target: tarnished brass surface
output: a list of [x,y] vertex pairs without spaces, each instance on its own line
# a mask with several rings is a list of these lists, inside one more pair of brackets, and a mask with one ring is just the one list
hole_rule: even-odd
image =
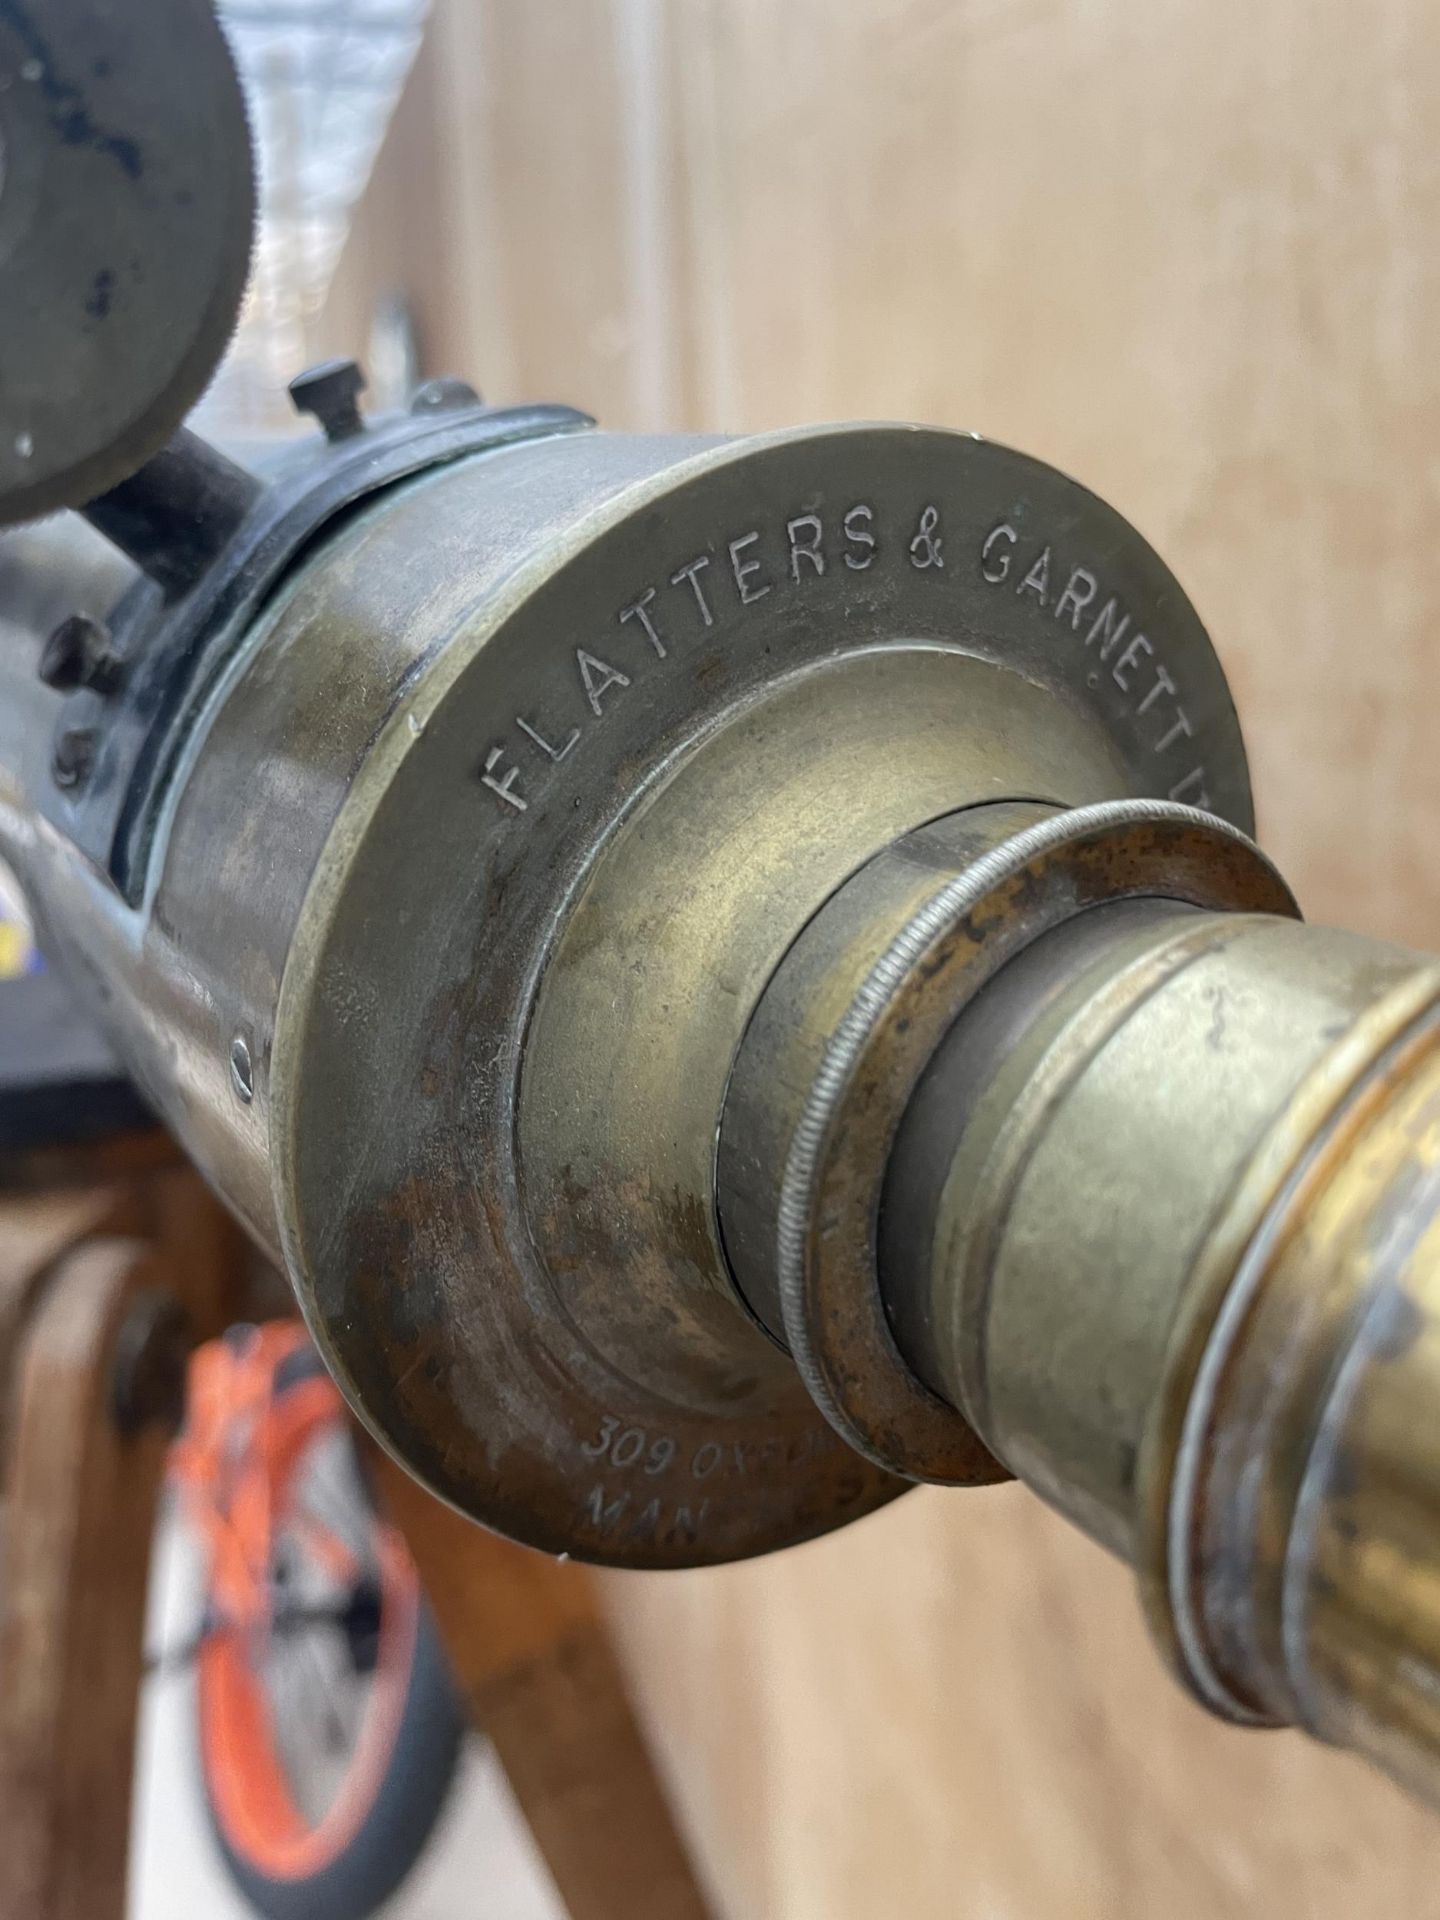
[[[853,1154],[865,1171],[830,1199],[843,1215],[827,1240],[843,1270],[819,1309],[823,1324],[813,1339],[809,1317],[785,1297],[785,1214],[797,1145],[818,1084],[859,997],[894,944],[987,852],[1055,809],[1032,801],[1007,801],[969,808],[895,840],[854,875],[811,920],[774,975],[747,1029],[727,1093],[718,1160],[721,1220],[736,1282],[751,1305],[794,1357],[807,1387],[836,1430],[867,1456],[908,1476],[964,1485],[1005,1477],[963,1418],[929,1391],[890,1349],[873,1273],[873,1221],[878,1184],[888,1155],[884,1106],[891,1097],[902,1111],[908,1089],[900,1061],[881,1071],[881,1111],[870,1101]],[[837,1083],[813,1135],[850,1117],[839,1111],[845,1088]],[[876,992],[871,1003],[877,1020],[889,1015],[888,995]],[[928,1054],[928,1035],[912,1020],[914,1046]]]
[[410,1467],[462,1508],[537,1545],[628,1565],[708,1561],[791,1542],[864,1512],[900,1485],[846,1447],[734,1287],[717,1235],[714,1156],[733,1058],[771,972],[826,898],[897,837],[968,805],[1017,796],[1060,806],[1176,791],[1249,824],[1248,780],[1229,693],[1194,614],[1166,569],[1116,514],[1060,474],[968,436],[887,427],[815,429],[742,444],[573,433],[463,461],[389,489],[314,546],[235,649],[228,675],[184,721],[184,745],[140,912],[130,912],[26,803],[27,762],[0,815],[59,955],[92,987],[127,1058],[205,1170],[288,1268],[318,1341],[360,1414]]
[[[965,1428],[900,1361],[891,1341],[876,1266],[877,1225],[886,1170],[908,1100],[946,1033],[990,975],[1050,927],[1073,919],[1093,905],[1145,894],[1229,910],[1290,907],[1288,890],[1245,837],[1199,814],[1161,803],[1135,801],[1061,811],[993,806],[945,822],[950,867],[915,899],[885,883],[891,867],[901,876],[906,855],[935,854],[917,835],[880,858],[817,917],[776,976],[737,1066],[738,1111],[721,1134],[744,1137],[763,1092],[767,1064],[792,1050],[813,1071],[787,1103],[785,1082],[775,1089],[784,1173],[754,1186],[755,1163],[731,1146],[727,1194],[771,1213],[772,1225],[751,1237],[773,1242],[775,1281],[786,1337],[809,1389],[838,1430],[867,1457],[914,1476],[962,1483],[994,1473]],[[875,932],[856,938],[849,924],[856,918],[889,934],[878,954],[866,953]]]
[[[1277,1113],[1214,1217],[1188,1282],[1167,1351],[1138,1469],[1137,1568],[1148,1617],[1167,1658],[1208,1704],[1233,1719],[1269,1718],[1269,1710],[1242,1682],[1225,1680],[1207,1650],[1196,1607],[1196,1529],[1206,1502],[1204,1475],[1220,1395],[1237,1331],[1255,1305],[1280,1238],[1295,1230],[1332,1175],[1348,1187],[1374,1185],[1375,1169],[1356,1153],[1359,1131],[1428,1044],[1440,983],[1440,967],[1381,948],[1375,957],[1389,967],[1369,983],[1377,996],[1342,1026]],[[1224,1448],[1227,1465],[1234,1466],[1243,1433],[1237,1424]],[[1323,1293],[1322,1260],[1311,1277]],[[1235,1565],[1245,1556],[1231,1543]],[[1363,969],[1366,955],[1352,947]]]
[[[960,1404],[998,1455],[1082,1526],[1127,1558],[1137,1555],[1137,1480],[1151,1417],[1163,1418],[1162,1376],[1169,1354],[1193,1348],[1198,1284],[1216,1314],[1225,1290],[1204,1285],[1216,1236],[1239,1258],[1287,1169],[1272,1141],[1352,1030],[1386,994],[1433,994],[1440,978],[1405,951],[1271,917],[1191,914],[1128,927],[1088,971],[1051,955],[1068,981],[1045,1017],[1017,1038],[969,1108],[936,1206],[930,1285],[936,1360]],[[978,1025],[990,1015],[981,999],[964,1018]],[[951,1035],[952,1058],[967,1045],[963,1024]],[[1232,1227],[1226,1210],[1240,1204],[1249,1217]],[[1291,1128],[1291,1152],[1300,1155],[1306,1138]]]
[[891,1316],[903,1351],[1014,1473],[1137,1568],[1151,1625],[1178,1674],[1213,1710],[1249,1724],[1294,1724],[1367,1753],[1416,1790],[1440,1796],[1440,1445],[1434,1444],[1440,1356],[1440,966],[1414,953],[1256,913],[1210,914],[1154,900],[1094,909],[1039,940],[971,1003],[937,1053],[896,1145],[886,1196],[898,1218],[881,1238]]
[[[1358,1144],[1347,1179],[1352,1192],[1334,1198],[1339,1219],[1316,1222],[1328,1241],[1331,1269],[1348,1266],[1350,1312],[1337,1321],[1342,1338],[1297,1495],[1279,1591],[1278,1639],[1302,1724],[1324,1738],[1351,1746],[1434,1800],[1440,1797],[1440,1614],[1440,1423],[1435,1418],[1440,1372],[1440,1065],[1433,1028],[1421,1059]],[[1290,1257],[1304,1262],[1306,1249],[1297,1244]]]
[[[681,1564],[764,1550],[856,1517],[898,1488],[833,1434],[790,1364],[745,1311],[722,1265],[714,1222],[713,1153],[730,1061],[768,970],[830,891],[896,834],[977,800],[1020,790],[1062,803],[1205,782],[1212,803],[1248,820],[1243,761],[1228,699],[1193,614],[1143,544],[1088,495],[1031,463],[960,435],[842,428],[690,450],[588,434],[498,457],[436,480],[358,528],[255,661],[255,693],[279,702],[285,676],[264,667],[294,649],[297,675],[354,612],[404,639],[417,664],[359,759],[312,878],[289,945],[272,1050],[257,1019],[272,1176],[286,1255],[325,1349],[363,1414],[410,1465],[457,1504],[536,1544],[625,1564]],[[993,537],[1022,507],[1065,544],[1043,599]],[[1088,552],[1071,598],[1113,605],[1098,634],[1058,602]],[[426,567],[444,584],[412,602],[407,583]],[[503,550],[509,568],[492,586],[478,560]],[[1150,635],[1121,665],[1139,619]]]
[[1035,822],[1057,812],[1055,804],[1021,797],[974,805],[891,839],[824,902],[783,955],[748,1023],[728,1081],[718,1154],[722,1226],[729,1265],[742,1295],[782,1346],[787,1344],[778,1255],[782,1198],[793,1140],[828,1049],[855,1001],[898,936],[980,858]]
[[1321,1130],[1247,1251],[1225,1309],[1211,1335],[1182,1443],[1166,1526],[1169,1593],[1182,1669],[1218,1706],[1290,1723],[1363,1751],[1433,1798],[1438,1787],[1440,1665],[1440,1457],[1435,1418],[1440,1238],[1440,1011],[1434,1004],[1372,1064]]
[[520,1126],[526,1204],[535,1237],[552,1270],[569,1275],[569,1309],[595,1342],[618,1359],[652,1350],[651,1379],[675,1400],[721,1413],[810,1403],[792,1367],[760,1341],[744,1365],[753,1383],[737,1380],[734,1287],[716,1231],[715,1138],[733,1064],[752,1011],[788,947],[837,886],[911,827],[991,794],[1037,789],[1068,799],[1106,791],[1116,776],[1107,744],[1044,694],[983,662],[924,648],[851,653],[785,680],[691,754],[607,848],[557,942],[527,1039]]

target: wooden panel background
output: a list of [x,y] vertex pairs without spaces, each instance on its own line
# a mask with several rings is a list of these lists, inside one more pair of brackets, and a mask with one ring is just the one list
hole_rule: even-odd
[[[615,425],[751,428],[821,417],[915,418],[980,429],[1073,471],[1135,519],[1195,597],[1233,677],[1253,756],[1264,836],[1315,917],[1440,946],[1440,715],[1434,697],[1440,588],[1440,16],[1431,0],[434,0],[433,22],[318,331],[326,351],[361,344],[375,295],[402,286],[414,299],[430,368],[468,372],[496,399],[571,398]],[[969,1495],[917,1494],[844,1536],[759,1564],[699,1575],[613,1578],[608,1587],[633,1677],[716,1890],[732,1920],[1093,1916],[1440,1914],[1440,1825],[1344,1757],[1210,1723],[1172,1688],[1144,1640],[1126,1575],[1014,1488]]]

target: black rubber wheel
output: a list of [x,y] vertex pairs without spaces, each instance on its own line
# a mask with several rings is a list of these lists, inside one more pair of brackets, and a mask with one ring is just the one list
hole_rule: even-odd
[[[337,1448],[353,1498],[346,1515],[357,1533],[375,1542],[377,1575],[355,1586],[341,1615],[326,1612],[321,1624],[347,1651],[340,1658],[349,1683],[358,1688],[375,1676],[387,1638],[382,1594],[404,1593],[391,1618],[404,1622],[398,1640],[389,1642],[391,1692],[384,1716],[385,1734],[351,1784],[350,1816],[332,1845],[315,1848],[302,1830],[296,1848],[274,1843],[272,1834],[283,1827],[264,1795],[271,1779],[298,1826],[298,1800],[284,1780],[267,1659],[290,1653],[272,1632],[257,1650],[215,1628],[203,1639],[198,1656],[196,1718],[203,1795],[218,1850],[235,1885],[264,1920],[365,1920],[395,1891],[424,1850],[447,1797],[456,1770],[467,1719],[432,1617],[402,1542],[377,1520],[364,1459],[343,1422],[329,1421],[324,1438]],[[293,1393],[325,1374],[311,1348],[287,1354],[272,1374],[272,1406],[284,1410]],[[234,1699],[264,1703],[259,1720],[236,1717]],[[304,1636],[315,1630],[302,1609],[290,1632]],[[239,1730],[249,1723],[262,1737],[247,1742]],[[353,1752],[339,1761],[343,1770],[356,1765]],[[252,1783],[237,1795],[237,1775]],[[207,1616],[217,1603],[207,1594]]]
[[426,1847],[447,1798],[456,1770],[466,1722],[430,1610],[422,1601],[409,1692],[391,1762],[369,1814],[350,1843],[329,1865],[310,1878],[282,1880],[267,1876],[232,1847],[218,1819],[205,1772],[205,1798],[216,1843],[231,1877],[245,1898],[265,1920],[367,1920],[400,1885]]

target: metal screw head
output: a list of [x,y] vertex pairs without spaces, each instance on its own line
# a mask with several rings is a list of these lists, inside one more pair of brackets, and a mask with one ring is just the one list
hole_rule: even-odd
[[69,790],[84,784],[93,770],[97,748],[97,736],[94,728],[77,726],[64,728],[57,738],[52,759],[52,776],[57,786]]
[[341,358],[323,362],[306,370],[289,383],[288,392],[298,412],[315,416],[331,443],[348,438],[362,431],[365,424],[358,405],[358,397],[367,384],[363,371],[354,360]]
[[118,684],[121,663],[114,649],[109,628],[88,614],[80,613],[71,616],[59,624],[47,638],[38,663],[38,673],[42,682],[60,692],[83,687],[107,694]]
[[50,633],[42,649],[37,669],[40,681],[58,691],[70,691],[83,684],[84,666],[84,632],[88,617],[80,615],[65,619]]
[[249,1104],[253,1098],[254,1088],[253,1060],[248,1039],[243,1033],[237,1033],[231,1041],[229,1060],[232,1087],[242,1102]]
[[413,414],[463,409],[481,405],[481,396],[475,388],[462,378],[451,376],[442,376],[423,381],[415,390],[411,398],[409,410]]

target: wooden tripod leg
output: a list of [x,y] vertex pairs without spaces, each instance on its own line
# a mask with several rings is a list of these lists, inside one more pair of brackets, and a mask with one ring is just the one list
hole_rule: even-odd
[[710,1913],[671,1815],[628,1699],[616,1656],[586,1571],[516,1546],[452,1513],[386,1458],[378,1460],[377,1473],[389,1511],[406,1536],[474,1722],[489,1736],[572,1920],[707,1920]]
[[117,1361],[136,1328],[136,1304],[153,1301],[154,1257],[137,1242],[96,1238],[65,1254],[50,1274],[8,1357],[10,1386],[4,1468],[3,1566],[0,1570],[0,1913],[8,1920],[121,1920],[125,1909],[127,1852],[146,1583],[156,1502],[164,1471],[168,1433],[161,1422],[116,1418]]

